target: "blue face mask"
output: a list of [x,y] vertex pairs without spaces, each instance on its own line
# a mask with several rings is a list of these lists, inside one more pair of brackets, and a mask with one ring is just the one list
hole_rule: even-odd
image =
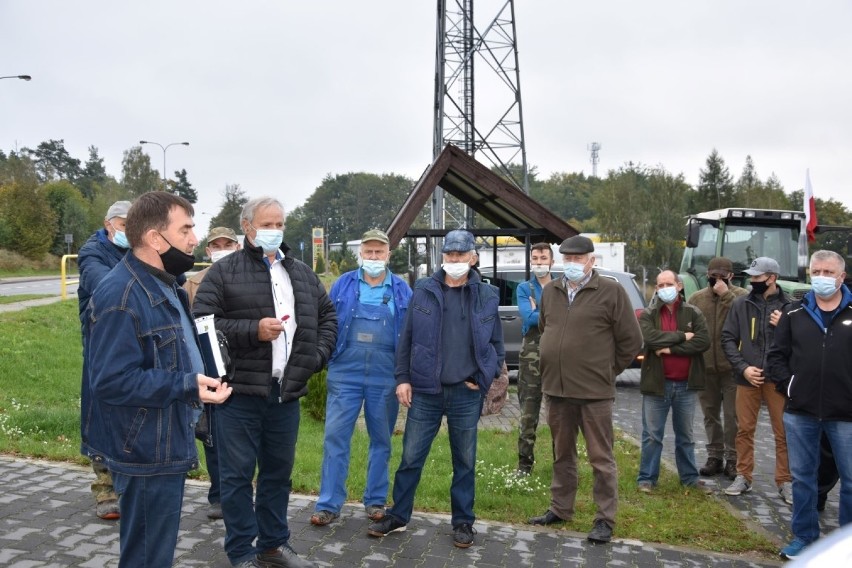
[[564,267],[564,272],[565,276],[569,281],[574,282],[578,282],[584,278],[585,274],[585,264],[581,263],[569,262]]
[[263,249],[264,253],[269,254],[273,253],[279,249],[283,239],[283,230],[267,229],[257,229],[256,235],[253,240],[255,245]]
[[385,270],[386,266],[385,261],[380,260],[376,260],[362,259],[361,265],[365,273],[369,276],[375,278],[380,276]]
[[835,278],[824,276],[816,276],[811,278],[812,288],[816,295],[822,298],[826,298],[830,297],[838,290],[839,286],[838,286]]
[[130,248],[130,246],[126,236],[125,232],[116,230],[113,239],[113,243],[117,246],[125,249]]
[[110,221],[110,226],[112,226],[115,232],[112,238],[112,242],[117,246],[125,249],[130,248],[125,232],[118,230]]
[[670,304],[675,301],[678,295],[678,289],[674,286],[669,286],[657,290],[657,294],[658,298],[666,304]]

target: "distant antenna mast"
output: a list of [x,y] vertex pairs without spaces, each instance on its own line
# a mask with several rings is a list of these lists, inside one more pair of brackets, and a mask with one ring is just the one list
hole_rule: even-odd
[[599,151],[601,148],[601,144],[597,142],[591,142],[587,148],[591,154],[592,173],[592,177],[598,178],[597,170],[597,166],[599,162]]

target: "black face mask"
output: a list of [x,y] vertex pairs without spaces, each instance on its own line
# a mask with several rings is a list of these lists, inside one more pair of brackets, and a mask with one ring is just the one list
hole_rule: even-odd
[[751,281],[752,292],[758,295],[763,295],[768,289],[768,282],[766,281],[757,282]]
[[192,268],[195,262],[195,256],[184,253],[172,245],[164,236],[163,238],[171,246],[166,252],[160,253],[160,257],[166,272],[176,277],[179,276]]

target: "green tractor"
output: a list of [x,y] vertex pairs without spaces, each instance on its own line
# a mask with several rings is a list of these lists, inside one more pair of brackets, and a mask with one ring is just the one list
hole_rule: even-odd
[[807,283],[808,249],[804,212],[796,211],[740,208],[729,208],[695,214],[688,217],[686,245],[680,270],[686,297],[707,285],[707,267],[711,258],[721,255],[731,260],[734,268],[734,283],[745,288],[748,279],[742,272],[749,267],[755,258],[765,256],[775,259],[780,265],[779,285],[791,297],[799,299],[811,288]]

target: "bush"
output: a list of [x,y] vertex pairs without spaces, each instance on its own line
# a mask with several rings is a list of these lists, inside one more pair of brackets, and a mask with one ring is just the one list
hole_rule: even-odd
[[327,369],[323,370],[311,376],[308,382],[308,393],[303,399],[303,407],[312,417],[319,421],[325,421],[327,391],[326,384],[326,379]]
[[[60,270],[61,258],[48,254],[44,254],[39,261],[27,258],[15,252],[4,249],[0,249],[0,273],[26,275],[33,273],[40,273],[48,271],[54,271],[58,274]],[[69,265],[70,269],[76,270],[76,264],[72,261]]]

